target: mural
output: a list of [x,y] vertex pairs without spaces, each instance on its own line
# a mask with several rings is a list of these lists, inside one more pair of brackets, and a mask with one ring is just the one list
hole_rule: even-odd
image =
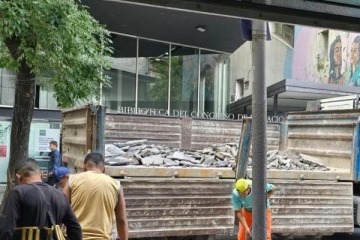
[[351,45],[349,45],[348,50],[348,55],[347,53],[348,59],[346,69],[344,75],[344,82],[346,85],[355,86],[360,86],[360,77],[359,54],[360,38],[360,34],[356,36],[355,35],[351,41]]
[[360,38],[360,33],[353,33],[336,31],[305,27],[296,27],[295,36],[295,41],[293,53],[292,75],[292,79],[301,80],[331,84],[335,84],[360,87],[360,60],[359,56]]

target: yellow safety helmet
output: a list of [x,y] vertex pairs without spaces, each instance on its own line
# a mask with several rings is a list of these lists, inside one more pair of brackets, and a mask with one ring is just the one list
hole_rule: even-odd
[[236,190],[241,192],[241,193],[248,189],[249,185],[251,185],[252,181],[247,179],[245,179],[241,178],[243,179],[238,179],[235,184],[235,188]]

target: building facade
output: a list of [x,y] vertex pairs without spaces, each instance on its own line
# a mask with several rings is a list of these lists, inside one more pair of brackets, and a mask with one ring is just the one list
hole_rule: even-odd
[[[360,93],[360,73],[359,47],[360,33],[354,33],[309,27],[270,23],[271,41],[266,41],[265,60],[265,79],[267,88],[268,108],[268,115],[284,114],[290,111],[298,111],[305,110],[307,102],[326,98],[356,94]],[[239,114],[251,114],[251,102],[253,75],[253,70],[251,60],[251,42],[247,42],[234,52],[231,56],[231,92],[232,100],[230,104],[230,112]]]

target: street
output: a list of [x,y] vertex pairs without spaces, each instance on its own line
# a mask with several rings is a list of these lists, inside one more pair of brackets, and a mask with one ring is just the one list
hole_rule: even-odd
[[[360,227],[357,228],[356,227],[353,234],[336,234],[332,236],[325,236],[320,239],[323,240],[351,240],[360,239]],[[292,240],[316,240],[316,237],[312,236],[299,236],[297,237],[296,237]],[[214,238],[217,240],[235,240],[237,239],[236,236],[225,236],[219,237],[221,236]],[[287,240],[290,238],[283,237],[279,237],[273,236],[272,240]]]
[[[332,236],[325,236],[320,239],[322,240],[350,240],[359,239],[360,235],[360,228],[356,228],[353,234],[336,234]],[[298,236],[300,237],[295,237],[294,240],[313,240],[318,239],[315,237],[308,237],[304,236],[302,237]],[[286,238],[280,238],[274,237],[273,240],[279,240],[288,239]]]

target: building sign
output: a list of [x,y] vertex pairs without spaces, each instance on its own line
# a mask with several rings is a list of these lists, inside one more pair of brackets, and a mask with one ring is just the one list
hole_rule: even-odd
[[57,141],[59,145],[60,135],[60,129],[41,129],[37,131],[35,139],[35,147],[36,151],[41,152],[50,152],[49,145],[50,141]]
[[[204,112],[191,111],[191,112],[186,111],[182,110],[175,110],[169,111],[164,109],[146,108],[123,107],[120,106],[119,113],[126,114],[137,114],[141,115],[162,116],[182,117],[201,118],[207,119],[230,120],[242,120],[245,118],[251,117],[251,115],[243,114],[224,113]],[[286,119],[282,116],[268,116],[268,122],[282,122]]]

